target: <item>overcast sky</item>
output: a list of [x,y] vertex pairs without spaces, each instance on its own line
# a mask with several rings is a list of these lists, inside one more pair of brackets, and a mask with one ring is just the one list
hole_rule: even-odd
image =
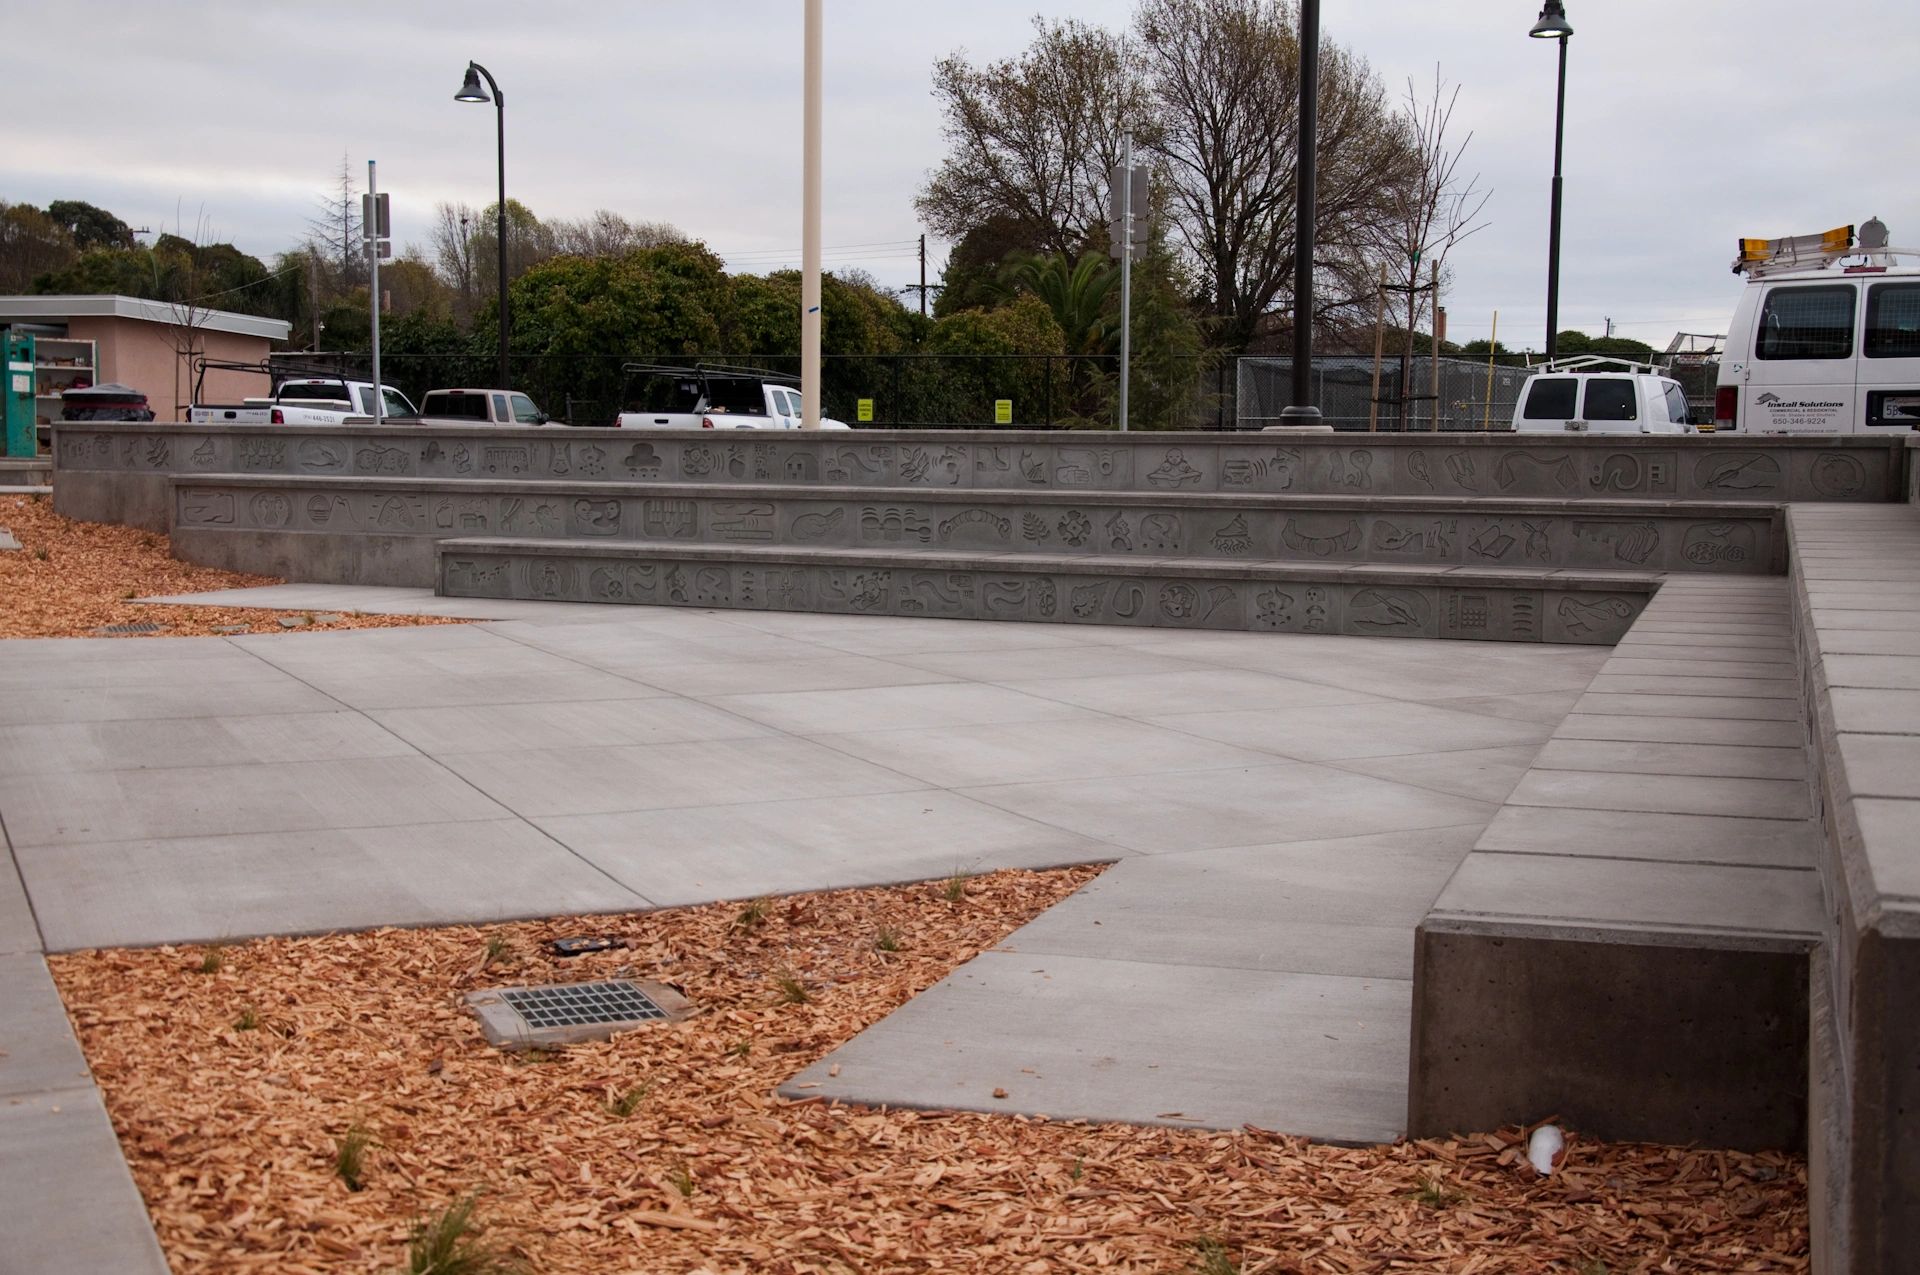
[[[0,199],[87,199],[155,232],[205,217],[213,233],[263,257],[293,244],[345,154],[361,182],[371,157],[393,199],[397,238],[424,241],[435,201],[490,202],[495,188],[494,110],[452,101],[469,57],[489,67],[507,94],[507,190],[543,217],[583,215],[598,207],[679,226],[746,270],[798,263],[801,0],[549,0],[545,3],[202,0],[62,0],[56,4],[9,4],[0,64],[11,126],[0,152]],[[1920,60],[1920,12],[1904,3],[1843,0],[1567,0],[1576,34],[1570,48],[1561,325],[1599,333],[1610,316],[1618,331],[1663,347],[1675,331],[1722,332],[1741,285],[1728,271],[1737,236],[1805,233],[1880,215],[1897,245],[1920,242],[1920,133],[1912,83]],[[1486,335],[1497,308],[1503,342],[1537,348],[1542,338],[1555,61],[1552,43],[1526,39],[1538,0],[1323,0],[1323,34],[1365,56],[1392,92],[1441,72],[1462,86],[1455,132],[1474,134],[1465,165],[1492,191],[1488,229],[1456,251],[1449,335],[1458,341]],[[914,281],[915,193],[942,152],[939,116],[929,93],[931,63],[958,48],[983,61],[1019,51],[1035,14],[1124,25],[1131,0],[826,0],[826,231],[830,263],[859,264],[891,286]]]

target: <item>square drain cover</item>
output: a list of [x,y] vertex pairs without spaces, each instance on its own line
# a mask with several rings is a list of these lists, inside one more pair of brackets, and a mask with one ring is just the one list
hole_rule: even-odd
[[667,985],[643,980],[611,980],[594,982],[490,989],[469,994],[466,1003],[474,1010],[489,1041],[504,1048],[526,1048],[608,1038],[617,1032],[682,1018],[691,1010],[691,1003]]

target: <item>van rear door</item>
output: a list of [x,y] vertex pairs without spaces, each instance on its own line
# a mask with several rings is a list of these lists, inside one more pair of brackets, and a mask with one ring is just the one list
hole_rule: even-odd
[[1742,431],[1778,434],[1830,434],[1854,431],[1857,416],[1856,347],[1860,288],[1851,282],[1783,283],[1765,287],[1754,333],[1751,370],[1743,388],[1739,422]]
[[1920,427],[1920,280],[1892,280],[1867,283],[1861,358],[1859,363],[1858,384],[1865,430]]

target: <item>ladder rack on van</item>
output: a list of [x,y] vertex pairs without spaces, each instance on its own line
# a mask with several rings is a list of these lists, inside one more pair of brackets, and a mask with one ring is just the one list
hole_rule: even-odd
[[1637,362],[1610,356],[1590,354],[1561,358],[1534,365],[1529,369],[1532,374],[1582,372],[1605,372],[1618,371],[1635,374],[1665,375],[1664,369],[1651,364]]

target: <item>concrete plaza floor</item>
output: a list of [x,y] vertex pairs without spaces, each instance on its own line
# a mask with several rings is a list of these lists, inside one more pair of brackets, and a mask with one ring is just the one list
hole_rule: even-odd
[[[1330,1140],[1381,1141],[1400,1131],[1405,1095],[1414,926],[1609,653],[1593,648],[434,599],[421,591],[283,586],[193,598],[195,602],[501,616],[489,624],[165,640],[16,640],[0,662],[0,820],[13,863],[0,879],[0,1096],[21,1098],[0,1124],[62,1095],[91,1122],[79,1175],[104,1173],[103,1116],[76,1052],[30,1045],[43,1028],[65,1029],[39,954],[78,948],[623,910],[1030,866],[1113,860],[1101,879],[894,1016],[882,1049],[847,1053],[837,1094],[1123,1120],[1262,1126]],[[0,1164],[0,1197],[29,1171]]]

